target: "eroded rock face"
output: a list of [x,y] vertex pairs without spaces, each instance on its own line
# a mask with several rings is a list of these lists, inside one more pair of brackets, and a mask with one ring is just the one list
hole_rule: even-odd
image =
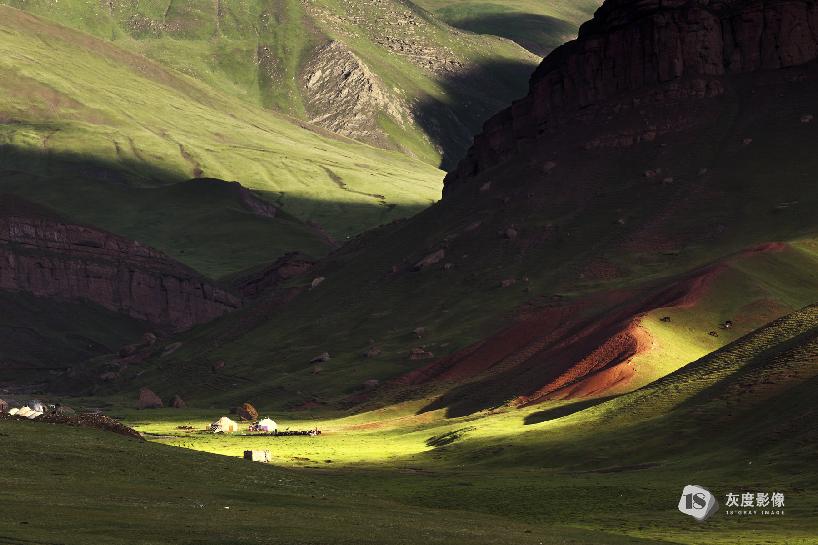
[[294,251],[283,256],[270,265],[258,271],[239,278],[232,283],[232,290],[246,298],[255,298],[275,288],[282,281],[305,274],[313,268],[315,261],[307,256]]
[[307,110],[311,115],[310,122],[342,135],[376,145],[386,145],[388,137],[379,126],[378,115],[387,115],[399,125],[404,125],[411,121],[411,115],[403,100],[387,88],[379,78],[351,51],[344,45],[338,42],[332,42],[319,49],[305,67],[303,87]]
[[240,306],[239,299],[214,285],[190,269],[156,250],[133,241],[99,230],[46,217],[23,217],[12,214],[0,216],[0,289],[27,292],[37,296],[91,301],[113,311],[177,330],[186,329],[196,324],[206,322]]
[[[528,95],[488,121],[467,156],[447,178],[445,194],[463,180],[505,160],[527,142],[553,132],[576,117],[581,110],[586,118],[594,115],[594,106],[613,97],[635,92],[637,100],[658,101],[716,97],[724,92],[723,79],[731,75],[796,66],[818,59],[818,4],[812,0],[608,0],[580,30],[578,39],[562,46],[547,57],[532,76]],[[644,134],[624,134],[617,141],[597,143],[613,147],[656,138],[655,130]]]

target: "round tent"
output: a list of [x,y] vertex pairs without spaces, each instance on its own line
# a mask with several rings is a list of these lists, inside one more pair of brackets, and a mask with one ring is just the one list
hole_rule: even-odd
[[229,433],[238,431],[239,427],[238,423],[225,416],[221,418],[215,422],[211,424],[211,430],[215,433],[221,432],[224,433]]
[[258,422],[257,427],[260,431],[263,431],[268,433],[272,433],[277,431],[277,426],[276,422],[268,418],[264,418]]

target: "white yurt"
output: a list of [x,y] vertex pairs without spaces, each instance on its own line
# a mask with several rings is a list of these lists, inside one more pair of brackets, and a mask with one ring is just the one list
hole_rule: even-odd
[[210,428],[212,432],[217,433],[221,432],[224,433],[228,433],[237,432],[239,429],[239,424],[236,422],[225,416],[215,422],[211,424]]
[[29,417],[29,415],[35,412],[30,408],[28,406],[24,406],[19,409],[20,410],[16,413],[18,417],[19,416],[24,417]]
[[10,410],[9,408],[8,414],[13,416],[18,414],[19,410],[18,408],[11,408]]
[[277,431],[277,426],[276,422],[268,418],[264,418],[258,422],[257,427],[260,431],[269,433],[273,433]]

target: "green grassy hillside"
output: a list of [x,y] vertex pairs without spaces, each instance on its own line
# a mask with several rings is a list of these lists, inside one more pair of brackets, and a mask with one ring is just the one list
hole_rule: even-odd
[[[14,191],[78,220],[144,241],[205,272],[216,276],[275,259],[284,250],[303,249],[321,255],[327,246],[306,222],[316,222],[335,238],[342,239],[372,226],[414,213],[439,197],[442,172],[399,153],[380,150],[297,126],[294,120],[269,112],[104,41],[48,22],[12,8],[0,7],[0,171],[0,191]],[[211,191],[195,192],[168,188],[195,176],[237,180],[286,212],[274,221],[236,210],[235,202],[224,202]]]
[[2,291],[0,295],[0,366],[0,385],[17,383],[38,384],[54,374],[65,373],[67,369],[80,365],[89,359],[116,352],[121,346],[135,341],[152,328],[147,324],[112,312],[93,304],[80,302],[56,301],[31,296],[27,294]]
[[[366,130],[354,136],[388,149],[398,149],[431,164],[453,166],[485,119],[525,92],[527,81],[538,60],[517,45],[493,37],[459,33],[407,2],[345,2],[322,0],[305,3],[294,0],[255,0],[247,2],[180,2],[167,0],[134,2],[118,0],[101,4],[76,0],[62,2],[8,0],[4,3],[89,33],[194,78],[249,105],[273,109],[302,120],[318,119],[338,108],[337,115],[349,122],[358,116],[368,117]],[[327,91],[334,99],[311,106],[310,65],[317,59],[325,64],[319,76],[328,76],[326,67],[342,67],[345,57],[333,57],[337,51],[324,49],[331,40],[343,45],[343,51],[351,51],[373,75],[377,106],[366,113],[346,111],[345,94],[374,92],[365,85],[345,92],[338,88]],[[340,79],[330,85],[344,85]],[[340,123],[341,134],[348,134]]]
[[450,25],[460,29],[480,34],[496,35],[513,40],[530,51],[541,56],[547,55],[550,51],[575,37],[580,24],[590,19],[601,3],[595,0],[548,2],[537,0],[507,0],[500,2],[465,0],[415,0],[417,4],[428,10]]

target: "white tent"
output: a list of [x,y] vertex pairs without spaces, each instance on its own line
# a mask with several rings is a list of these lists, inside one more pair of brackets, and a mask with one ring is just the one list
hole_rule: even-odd
[[235,432],[239,430],[239,424],[226,416],[221,418],[215,422],[211,424],[210,429],[215,433],[221,432],[224,433],[228,433]]
[[264,418],[258,422],[257,427],[260,431],[263,431],[268,433],[272,433],[277,431],[277,426],[276,422],[268,418]]
[[8,414],[13,416],[18,414],[19,410],[18,408],[11,408],[10,410],[9,408]]
[[22,406],[16,414],[19,416],[24,417],[29,417],[30,414],[35,413],[32,409],[27,406]]
[[32,419],[32,420],[41,416],[45,413],[37,411],[36,411],[31,411],[27,416],[28,419]]

